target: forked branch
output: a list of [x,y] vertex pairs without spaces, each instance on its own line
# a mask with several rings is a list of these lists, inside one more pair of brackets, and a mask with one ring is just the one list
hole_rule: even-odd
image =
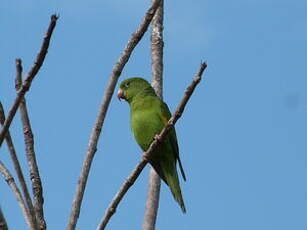
[[125,65],[128,61],[132,52],[136,46],[142,38],[144,34],[147,30],[150,23],[161,1],[162,0],[155,0],[152,5],[148,10],[144,18],[139,27],[132,35],[130,39],[117,62],[115,64],[109,79],[108,85],[103,96],[103,97],[94,126],[90,137],[86,154],[83,164],[74,198],[70,215],[69,222],[66,229],[69,230],[74,230],[79,216],[84,193],[93,158],[97,150],[97,145],[101,132],[104,121],[116,84],[121,73]]
[[28,74],[22,86],[18,92],[13,104],[10,110],[9,111],[7,118],[0,133],[0,147],[1,147],[6,134],[9,128],[18,108],[21,101],[24,96],[29,89],[33,80],[41,67],[42,66],[48,50],[52,33],[56,25],[56,22],[58,18],[55,14],[51,16],[51,21],[50,23],[42,44],[41,48],[31,69]]

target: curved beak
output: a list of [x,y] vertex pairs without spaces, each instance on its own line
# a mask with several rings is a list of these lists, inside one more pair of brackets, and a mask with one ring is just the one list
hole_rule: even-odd
[[125,99],[123,90],[121,89],[119,89],[117,93],[117,96],[119,100],[124,99]]

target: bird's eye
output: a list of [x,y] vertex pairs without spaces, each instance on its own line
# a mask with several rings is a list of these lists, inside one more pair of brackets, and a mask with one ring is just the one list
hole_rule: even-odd
[[130,82],[128,82],[125,84],[125,88],[128,88],[130,84]]

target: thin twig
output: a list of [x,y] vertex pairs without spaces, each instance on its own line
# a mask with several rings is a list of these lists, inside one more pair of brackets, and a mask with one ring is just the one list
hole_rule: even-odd
[[8,226],[3,213],[1,207],[0,208],[0,230],[8,230]]
[[161,0],[155,0],[152,5],[148,10],[143,20],[138,28],[132,35],[130,39],[122,53],[120,57],[114,66],[111,74],[109,80],[108,85],[104,93],[103,97],[94,126],[92,130],[87,149],[81,172],[79,179],[73,202],[70,216],[68,224],[66,230],[74,230],[79,217],[82,201],[92,161],[97,150],[97,145],[100,135],[106,114],[117,82],[120,75],[132,52],[136,46],[142,38],[148,27],[159,5]]
[[158,146],[164,139],[170,130],[181,116],[184,111],[186,105],[188,101],[193,93],[195,88],[201,80],[202,74],[205,69],[206,69],[207,65],[206,63],[201,63],[200,67],[198,71],[194,77],[192,82],[189,87],[185,90],[184,95],[175,112],[168,122],[162,130],[159,135],[159,137],[154,140],[149,147],[147,151],[143,153],[143,157],[142,159],[123,184],[111,202],[105,213],[104,217],[101,220],[96,230],[104,230],[111,217],[114,214],[119,203],[128,190],[134,183],[140,174],[143,169],[146,165],[151,157],[153,152],[155,151]]
[[[164,44],[163,39],[163,26],[164,6],[164,1],[162,0],[158,9],[152,21],[151,44],[151,51],[152,73],[152,85],[155,90],[157,95],[163,100],[163,94],[162,96],[163,88],[163,48]],[[153,168],[154,167],[150,167],[148,188],[147,197],[145,208],[144,219],[142,229],[145,230],[154,230],[156,222],[159,205],[160,191],[161,184],[161,180],[159,176]]]
[[[20,103],[19,107],[21,119],[23,127],[24,138],[26,149],[26,155],[29,167],[30,177],[32,183],[32,187],[34,202],[34,209],[39,230],[46,230],[46,223],[44,217],[43,203],[44,203],[42,183],[40,177],[34,147],[34,138],[27,109],[26,99],[24,97]],[[17,93],[22,85],[22,66],[21,59],[16,59],[16,66],[17,72],[15,82],[15,86]]]
[[26,204],[19,189],[18,188],[13,177],[9,171],[4,165],[2,161],[0,161],[0,172],[3,176],[7,183],[10,187],[18,202],[22,211],[27,224],[31,230],[35,230],[37,226],[33,226],[33,225],[30,220],[31,219],[30,214],[26,206]]
[[56,25],[56,22],[58,18],[56,15],[52,15],[50,24],[46,33],[40,50],[33,65],[26,78],[23,85],[22,86],[18,92],[14,102],[9,112],[6,120],[0,133],[0,147],[1,147],[6,134],[9,128],[18,108],[21,101],[24,96],[29,89],[33,80],[41,67],[43,63],[47,53],[52,33]]
[[[31,217],[30,221],[32,222],[33,226],[37,226],[37,224],[34,210],[32,202],[27,185],[18,159],[14,145],[9,131],[8,131],[6,136],[6,140],[12,161],[21,187],[27,206],[29,210],[30,216]],[[3,107],[1,101],[0,104],[0,122],[2,126],[5,120],[5,115]]]

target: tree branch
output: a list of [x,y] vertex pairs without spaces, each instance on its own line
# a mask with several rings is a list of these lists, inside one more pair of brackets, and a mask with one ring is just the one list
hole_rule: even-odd
[[122,53],[120,57],[114,66],[111,74],[109,80],[108,85],[104,93],[103,97],[94,126],[91,133],[85,158],[83,164],[76,191],[72,206],[71,214],[69,220],[66,230],[74,230],[79,216],[83,197],[89,173],[91,167],[92,161],[97,150],[97,145],[107,111],[117,82],[120,75],[132,52],[138,43],[142,38],[148,27],[158,7],[161,0],[155,0],[152,5],[148,10],[142,22],[136,31],[132,35],[130,39]]
[[[152,85],[155,90],[157,95],[163,100],[162,91],[163,93],[163,48],[164,44],[163,39],[163,26],[164,6],[164,1],[162,0],[158,9],[152,21],[151,44],[151,50],[152,72]],[[160,190],[161,184],[161,180],[159,176],[154,169],[150,166],[149,179],[148,190],[146,203],[144,216],[144,220],[142,230],[154,230],[159,206]]]
[[24,83],[18,92],[14,102],[9,112],[6,120],[0,133],[0,147],[1,147],[6,134],[9,128],[18,108],[21,101],[24,96],[29,89],[33,80],[41,67],[47,54],[50,41],[52,33],[56,25],[56,22],[58,18],[55,14],[51,16],[51,21],[50,23],[42,44],[41,48],[32,67],[27,76],[24,82]]
[[[26,99],[22,98],[19,106],[22,124],[23,126],[24,139],[26,148],[26,155],[28,163],[30,173],[30,177],[32,184],[32,188],[34,200],[34,209],[36,217],[38,223],[38,229],[42,230],[46,230],[46,223],[44,217],[43,203],[44,203],[42,183],[40,177],[34,147],[34,138],[27,109]],[[15,87],[17,92],[19,91],[22,85],[22,64],[21,59],[16,59],[16,69],[17,71],[15,83]]]
[[7,183],[10,187],[18,202],[25,218],[26,222],[31,230],[36,230],[36,225],[35,227],[31,221],[31,219],[30,214],[27,208],[25,201],[24,201],[21,193],[17,186],[13,177],[9,171],[4,165],[2,161],[0,161],[0,172],[3,176]]
[[2,211],[1,206],[0,208],[0,230],[8,230],[8,226]]
[[130,187],[131,187],[138,177],[143,169],[146,165],[151,157],[153,152],[164,139],[170,130],[181,116],[184,111],[185,107],[187,103],[194,91],[194,90],[201,80],[202,74],[207,67],[207,63],[201,63],[200,67],[198,71],[194,77],[192,82],[189,87],[185,90],[184,95],[182,99],[175,112],[168,122],[159,134],[159,138],[153,141],[147,151],[143,153],[143,157],[142,159],[123,184],[111,202],[105,213],[104,217],[101,220],[96,230],[103,230],[106,226],[112,216],[115,212],[118,205]]
[[157,217],[157,214],[159,206],[160,190],[161,184],[161,180],[159,176],[156,172],[153,167],[150,167],[147,198],[145,208],[144,220],[142,228],[144,230],[154,230]]
[[[16,173],[23,192],[24,197],[30,214],[31,219],[29,220],[32,222],[33,226],[37,226],[36,217],[35,219],[35,214],[32,202],[27,185],[18,159],[14,145],[9,130],[6,135],[6,140],[7,144],[10,154]],[[3,107],[1,101],[0,104],[0,122],[2,126],[5,120],[5,115]]]
[[164,1],[162,0],[160,5],[153,19],[152,24],[151,42],[151,46],[152,78],[152,85],[155,90],[157,95],[162,99],[163,81],[163,49],[164,45],[163,38],[163,23],[164,5]]

